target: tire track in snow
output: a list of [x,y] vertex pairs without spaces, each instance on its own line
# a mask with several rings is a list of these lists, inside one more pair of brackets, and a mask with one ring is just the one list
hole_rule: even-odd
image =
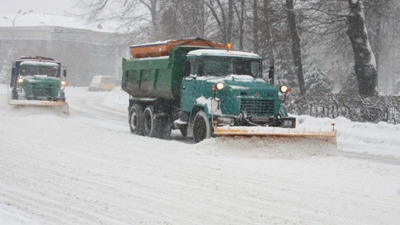
[[[189,174],[201,174],[205,172],[207,173],[207,170],[203,170],[209,167],[213,168],[210,165],[204,164],[207,159],[194,163],[186,161],[179,157],[175,158],[176,157],[168,153],[164,153],[156,152],[152,153],[151,148],[150,151],[135,152],[138,153],[144,154],[144,159],[139,160],[146,162],[158,155],[158,158],[163,159],[169,161],[173,160],[176,162],[169,162],[169,165],[180,165],[176,168],[172,168],[174,170],[184,169],[189,171]],[[232,183],[233,179],[228,177],[222,179],[218,176],[218,181],[220,185],[225,187],[229,187],[233,189],[241,189],[250,187],[255,185],[254,184],[250,185],[248,181],[246,182],[240,181]],[[111,155],[107,152],[108,153],[103,153],[104,150],[100,151],[100,155],[95,155],[96,151],[92,151],[87,153],[85,151],[86,146],[83,146],[82,149],[76,149],[75,155],[83,154],[87,154],[86,158],[101,159],[105,158],[108,159]],[[218,160],[218,168],[226,168],[226,170],[234,170],[236,166],[232,167],[227,166],[233,162],[229,161],[225,164]],[[242,178],[249,174],[248,172],[245,172],[249,170],[247,167],[247,170],[243,170],[241,175],[240,170],[232,172],[232,173],[236,174],[237,177]],[[202,179],[197,180],[192,178],[193,186],[200,186],[207,182]],[[152,166],[156,166],[156,163],[151,166],[143,167],[142,171],[152,171]],[[279,178],[277,184],[286,183],[285,187],[287,188],[287,182]],[[196,171],[191,171],[191,167],[195,167],[200,166],[200,168]],[[269,183],[277,177],[272,176],[268,177]],[[228,202],[224,205],[219,205],[226,209],[226,205],[232,205]],[[187,179],[189,175],[184,178],[180,179],[185,180],[188,182],[192,181]],[[68,150],[66,149],[64,150],[68,153],[63,153],[59,156],[61,156],[65,154],[69,154]],[[218,199],[218,195],[222,193],[216,193],[214,197]],[[107,165],[104,159],[102,163],[103,166]],[[246,187],[242,186],[238,186],[238,184],[245,184]],[[204,193],[210,196],[214,196],[209,193]],[[43,162],[35,162],[35,164],[40,164]],[[225,183],[221,181],[225,180],[223,179],[228,179]],[[159,172],[163,170],[164,168],[160,168]],[[140,194],[147,195],[144,192]],[[216,163],[211,161],[210,164]],[[106,170],[109,168],[105,167],[104,169]],[[111,165],[115,162],[110,162]],[[211,180],[210,183],[215,182]],[[88,164],[89,167],[92,164]],[[201,167],[202,164],[205,167]],[[145,180],[149,180],[146,177]],[[259,181],[257,178],[255,181]],[[165,182],[159,182],[164,184]],[[88,193],[82,193],[85,195]],[[65,181],[61,183],[66,183]],[[156,196],[152,198],[157,198]],[[171,201],[167,199],[166,201]],[[169,156],[170,158],[166,157]]]
[[[49,224],[58,224],[53,221],[65,224],[169,224],[364,224],[377,220],[373,218],[359,218],[361,212],[350,215],[356,207],[369,211],[374,216],[382,215],[380,223],[389,222],[387,216],[400,215],[398,208],[394,207],[399,201],[387,199],[390,195],[363,197],[362,186],[341,186],[334,183],[344,184],[350,180],[352,176],[346,177],[346,170],[354,170],[354,173],[370,172],[379,166],[396,172],[394,166],[360,162],[349,159],[342,163],[340,158],[321,157],[317,159],[307,157],[290,159],[284,158],[269,158],[269,154],[241,154],[223,149],[223,145],[213,141],[208,145],[190,145],[175,141],[166,141],[130,135],[128,125],[124,122],[125,132],[119,124],[109,117],[115,117],[112,112],[106,116],[89,107],[91,96],[83,101],[80,114],[68,118],[48,117],[52,124],[59,124],[55,127],[45,122],[41,128],[27,129],[11,129],[10,134],[19,133],[19,137],[11,137],[2,144],[0,163],[0,188],[1,198],[6,198],[9,203]],[[16,121],[16,125],[21,127],[23,123],[39,124],[43,117],[33,114],[29,119]],[[20,137],[24,137],[30,145],[25,147]],[[360,169],[357,165],[373,167],[368,170]],[[323,199],[323,205],[309,199]],[[371,173],[373,179],[381,179],[375,173]],[[339,170],[323,170],[337,166]],[[384,192],[372,190],[372,194],[379,194]],[[339,206],[348,207],[341,210],[334,209]],[[36,204],[38,197],[41,202],[40,207]],[[108,129],[115,125],[120,126],[116,129]],[[386,171],[388,178],[395,177]],[[327,206],[330,201],[334,206]],[[45,141],[42,137],[51,138]],[[100,117],[92,117],[96,113]],[[326,176],[320,180],[318,176]],[[328,179],[328,183],[320,182]],[[63,133],[64,137],[56,136]]]
[[[238,177],[244,177],[239,174],[241,173],[238,173]],[[235,187],[233,185],[229,184],[224,186],[232,186]],[[240,183],[246,183],[246,182],[237,182]],[[230,180],[232,179],[228,179],[228,181]],[[249,183],[247,182],[247,186]],[[176,163],[173,164],[176,165]],[[100,157],[101,158],[104,156]],[[147,170],[146,168],[145,170]],[[107,157],[107,156],[106,155],[106,157]],[[150,168],[149,167],[149,169],[150,169]]]
[[[226,185],[224,186],[233,186],[230,184]],[[248,185],[250,184],[247,182],[248,183],[244,182],[242,183],[244,183]],[[238,174],[238,177],[241,177],[243,177],[239,175],[241,174]],[[243,182],[237,182],[239,184]],[[232,204],[230,203],[226,203],[230,205]],[[146,170],[148,169],[143,169]],[[232,179],[227,179],[230,180]],[[174,163],[174,165],[175,165],[175,164]],[[147,177],[147,179],[148,179],[148,178]],[[165,182],[164,181],[164,183],[165,183]],[[196,187],[196,184],[195,185]],[[254,186],[254,185],[253,184],[253,186]],[[240,189],[240,188],[239,187],[239,189]],[[209,194],[209,193],[208,192],[208,194]]]

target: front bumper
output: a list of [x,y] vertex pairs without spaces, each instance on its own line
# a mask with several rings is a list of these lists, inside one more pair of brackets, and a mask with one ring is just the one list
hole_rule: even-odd
[[218,126],[261,126],[276,127],[291,128],[295,128],[296,126],[296,118],[290,117],[282,117],[278,115],[270,117],[254,116],[247,116],[246,114],[242,113],[240,115],[236,116],[218,116],[214,117],[214,123]]

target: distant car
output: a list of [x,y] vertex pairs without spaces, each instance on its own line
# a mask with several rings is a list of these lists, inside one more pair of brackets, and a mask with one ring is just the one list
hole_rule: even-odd
[[116,85],[116,81],[115,77],[108,75],[97,75],[93,76],[92,80],[90,83],[89,87],[89,91],[110,91],[114,89]]

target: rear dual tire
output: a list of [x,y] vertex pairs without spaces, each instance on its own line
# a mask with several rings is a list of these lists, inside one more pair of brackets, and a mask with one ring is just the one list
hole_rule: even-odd
[[154,108],[151,104],[144,109],[140,104],[134,104],[131,108],[129,114],[129,123],[131,132],[135,134],[145,136],[158,138],[167,139],[170,137],[172,127],[170,121],[167,116],[163,117],[156,117],[155,115]]
[[172,128],[172,125],[168,117],[169,116],[161,116],[157,117],[155,116],[154,107],[151,105],[146,107],[144,111],[144,134],[145,136],[158,138],[164,139],[168,139],[170,136]]
[[139,135],[143,135],[144,131],[143,122],[143,108],[142,106],[138,104],[134,104],[130,109],[129,114],[129,121],[130,131],[135,134]]
[[147,106],[145,110],[143,115],[144,117],[143,122],[144,120],[144,135],[150,137],[159,137],[160,131],[159,132],[160,124],[160,120],[155,118],[153,106],[149,105],[151,106]]
[[[130,108],[129,115],[129,124],[131,132],[135,134],[144,136],[160,138],[164,139],[168,139],[170,136],[172,128],[172,124],[167,116],[163,117],[156,118],[154,111],[154,107],[151,105],[147,106],[144,110],[140,104],[135,104]],[[212,132],[211,129],[211,124],[206,114],[203,110],[199,110],[196,114],[193,120],[193,139],[195,143],[201,142],[203,140],[211,137]],[[187,133],[187,128],[182,126],[181,132],[184,137]]]

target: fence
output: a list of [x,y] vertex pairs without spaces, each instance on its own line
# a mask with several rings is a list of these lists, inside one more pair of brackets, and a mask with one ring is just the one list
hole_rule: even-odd
[[393,124],[400,124],[400,96],[377,96],[365,98],[356,95],[352,96],[336,94],[329,94],[331,95],[315,96],[290,96],[287,106],[289,112],[295,114],[300,115],[304,114],[316,117],[326,117],[335,118],[341,116],[345,117],[353,121],[366,122],[375,122],[384,121]]

